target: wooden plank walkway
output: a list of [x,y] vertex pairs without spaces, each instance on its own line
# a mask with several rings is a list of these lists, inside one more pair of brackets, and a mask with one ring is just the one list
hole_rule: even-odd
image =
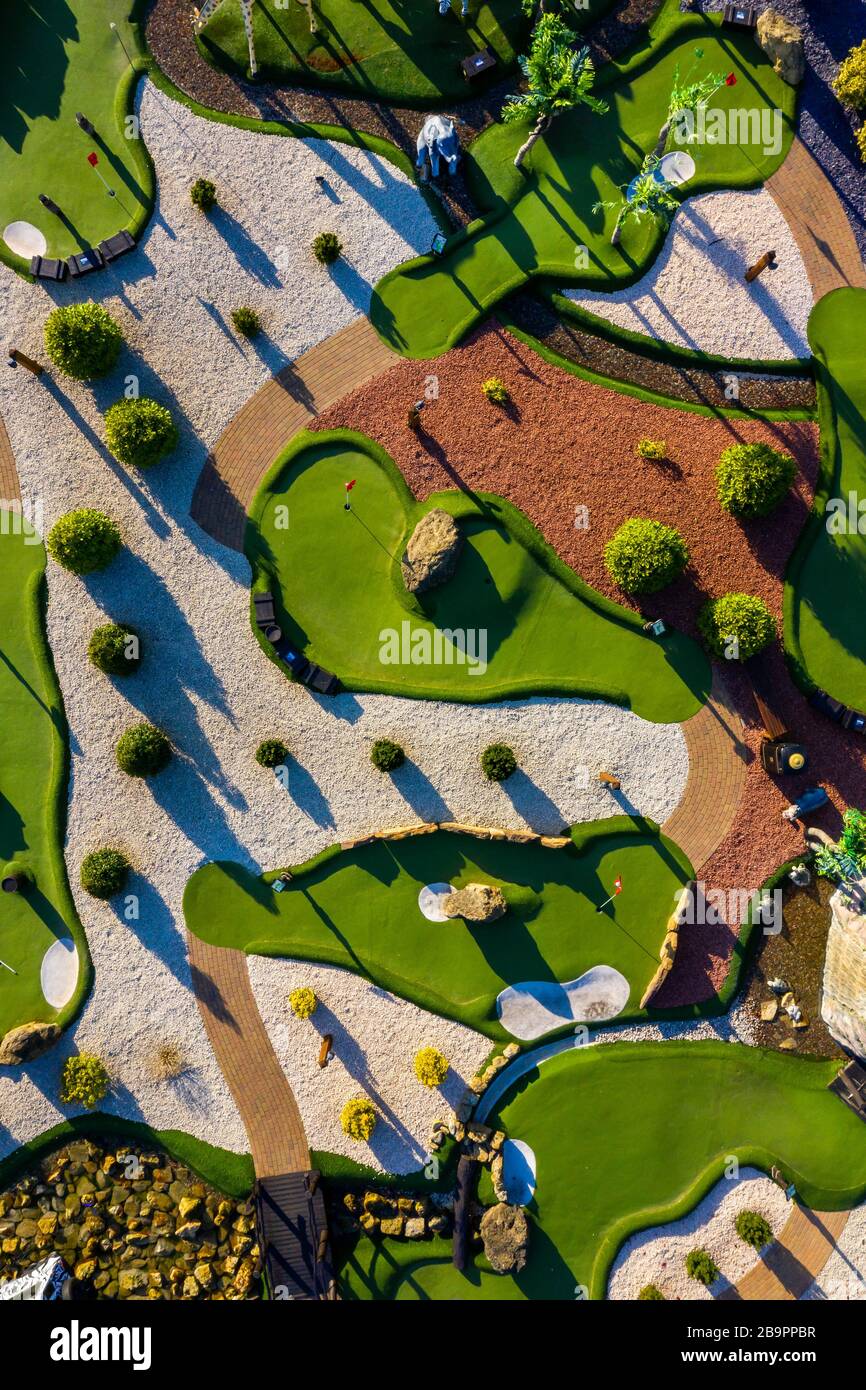
[[822,169],[799,137],[795,137],[790,152],[780,167],[765,184],[786,220],[802,255],[816,302],[832,289],[846,286],[866,287],[866,274],[850,224],[838,195]]
[[211,537],[238,551],[242,550],[246,513],[261,480],[278,454],[318,413],[397,362],[397,357],[381,340],[366,317],[362,316],[289,364],[255,393],[226,427],[202,468],[191,503],[191,516]]
[[800,1298],[825,1265],[848,1221],[849,1211],[819,1212],[798,1205],[793,1210],[779,1237],[770,1247],[765,1257],[735,1285],[718,1296],[721,1301],[792,1301]]
[[4,422],[0,415],[0,502],[7,503],[21,502],[20,485],[15,460]]

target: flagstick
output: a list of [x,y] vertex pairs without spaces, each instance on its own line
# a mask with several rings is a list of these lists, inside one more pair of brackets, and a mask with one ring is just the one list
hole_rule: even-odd
[[11,973],[17,976],[18,972],[11,967],[4,961],[0,960],[0,964],[5,968]]
[[620,890],[617,890],[595,908],[596,913],[598,913],[618,896]]

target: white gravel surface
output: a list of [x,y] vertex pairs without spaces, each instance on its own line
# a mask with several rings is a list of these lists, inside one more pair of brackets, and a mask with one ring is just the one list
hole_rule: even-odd
[[[720,1180],[700,1203],[684,1218],[664,1225],[650,1227],[630,1237],[620,1249],[611,1268],[606,1296],[612,1300],[635,1300],[642,1287],[654,1283],[668,1300],[711,1300],[728,1286],[737,1283],[758,1261],[759,1255],[738,1237],[735,1230],[735,1219],[742,1210],[756,1211],[766,1218],[775,1236],[782,1230],[791,1212],[791,1207],[782,1190],[756,1168],[743,1167],[737,1176]],[[720,1277],[709,1289],[687,1276],[684,1258],[695,1248],[707,1249],[721,1271]]]
[[805,1300],[866,1301],[866,1202],[854,1209],[824,1268],[801,1297]]
[[[710,193],[687,200],[676,215],[657,259],[646,275],[630,288],[610,293],[566,288],[565,295],[580,306],[624,328],[686,348],[734,358],[773,360],[809,356],[805,326],[814,301],[804,263],[785,219],[768,191],[762,189]],[[743,272],[770,249],[776,251],[777,263],[748,285]]]
[[[189,498],[208,449],[250,394],[283,362],[344,325],[367,300],[311,263],[305,247],[320,226],[336,226],[364,285],[427,244],[433,226],[416,190],[380,159],[346,147],[255,135],[200,120],[147,86],[141,103],[142,127],[160,174],[160,204],[139,251],[81,285],[34,288],[0,266],[0,319],[17,347],[43,360],[42,323],[53,302],[101,298],[122,323],[127,345],[112,375],[90,385],[15,370],[0,375],[0,406],[20,473],[23,495],[47,528],[75,505],[100,505],[121,524],[127,549],[107,571],[81,581],[50,564],[48,630],[70,726],[72,775],[67,850],[69,876],[95,961],[96,985],[79,1020],[54,1049],[25,1072],[0,1068],[0,1155],[63,1118],[56,1100],[61,1063],[71,1051],[92,1050],[104,1056],[115,1082],[108,1109],[245,1150],[246,1136],[205,1037],[190,986],[180,902],[189,875],[205,860],[228,857],[254,869],[301,861],[333,841],[385,826],[446,817],[554,832],[568,822],[614,814],[629,804],[662,822],[678,802],[687,776],[687,753],[679,727],[650,725],[625,711],[577,700],[535,700],[481,709],[377,697],[319,700],[287,682],[263,654],[249,629],[247,561],[210,540],[189,518]],[[131,378],[174,411],[182,435],[177,452],[146,475],[126,473],[103,449],[102,414]],[[137,916],[86,897],[77,885],[80,861],[87,852],[106,843],[124,848],[138,871],[130,884]],[[151,783],[128,779],[114,766],[114,744],[124,728],[144,717],[164,727],[177,749],[171,767]],[[112,682],[89,665],[84,652],[92,628],[109,617],[134,624],[142,634],[144,659],[137,675]],[[513,743],[523,766],[504,787],[486,782],[477,763],[482,748],[495,739]],[[283,736],[295,754],[287,791],[251,756],[261,737]],[[225,318],[241,302],[262,309],[269,335],[261,346],[241,343],[226,329]],[[169,1084],[149,1078],[147,1060],[163,1040],[179,1045],[189,1061],[184,1075]],[[204,219],[188,205],[188,185],[200,172],[214,178],[229,213]],[[368,763],[371,743],[388,734],[404,745],[411,761],[391,779]],[[313,173],[323,168],[340,199],[322,220],[309,212]],[[605,766],[623,777],[621,797],[587,781],[587,770]],[[291,247],[292,269],[279,271],[258,247]],[[323,1121],[314,1108],[303,1116],[314,1133]]]

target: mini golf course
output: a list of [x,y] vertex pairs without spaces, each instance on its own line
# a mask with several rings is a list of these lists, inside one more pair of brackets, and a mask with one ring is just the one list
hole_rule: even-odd
[[[54,671],[44,634],[42,617],[45,551],[26,522],[24,534],[14,534],[16,518],[6,513],[0,533],[0,630],[3,634],[0,668],[0,853],[2,878],[19,871],[31,879],[22,892],[1,894],[0,903],[0,957],[16,974],[0,965],[0,1037],[15,1026],[32,1021],[69,1022],[89,986],[90,966],[86,943],[69,890],[63,856],[66,797],[66,724]],[[55,1008],[45,998],[41,973],[45,956],[51,947],[56,961],[59,941],[74,941],[78,956],[77,983],[69,1000]]]
[[[745,188],[759,185],[781,164],[790,145],[796,94],[776,73],[751,36],[720,28],[720,15],[680,14],[678,0],[668,0],[645,38],[626,58],[600,69],[595,91],[611,108],[600,117],[583,108],[564,112],[535,146],[521,170],[513,167],[513,157],[529,131],[525,123],[493,124],[474,143],[465,162],[466,178],[483,217],[450,239],[444,255],[420,257],[388,273],[375,288],[369,316],[385,341],[400,353],[413,358],[435,357],[454,345],[485,312],[535,274],[595,288],[619,288],[639,278],[652,262],[664,239],[664,228],[651,218],[627,224],[619,247],[609,244],[624,184],[638,171],[643,155],[653,149],[663,122],[677,65],[682,73],[734,72],[737,85],[716,92],[711,107],[754,113],[780,111],[783,136],[779,153],[764,153],[764,144],[704,143],[692,146],[698,172],[684,190],[688,196],[721,187]],[[587,247],[588,268],[576,269],[576,250]],[[593,213],[596,202],[616,202],[618,206]]]
[[[0,15],[0,86],[4,93],[0,130],[0,232],[11,222],[25,221],[41,231],[47,243],[47,256],[66,257],[127,227],[137,234],[148,215],[153,199],[153,174],[141,137],[126,138],[124,123],[130,104],[135,78],[122,46],[108,25],[113,20],[130,55],[137,62],[143,54],[137,25],[128,21],[140,7],[139,0],[40,0],[38,5],[5,4]],[[17,257],[0,240],[0,256],[16,268],[25,269],[30,259]],[[76,112],[82,112],[93,124],[96,135],[88,135],[75,124]],[[60,206],[62,217],[46,210],[37,199],[42,192]],[[100,171],[117,196],[110,197],[98,175]],[[86,161],[92,151],[100,160],[96,169]]]
[[[190,878],[183,901],[187,928],[209,943],[264,955],[280,955],[337,965],[351,970],[429,1010],[451,1017],[500,1040],[511,1037],[497,1020],[496,999],[503,987],[527,981],[569,981],[602,963],[616,968],[632,986],[622,1018],[645,1017],[636,1007],[658,964],[658,954],[677,893],[693,872],[683,854],[648,822],[619,817],[574,828],[575,847],[560,849],[493,841],[440,831],[400,840],[377,840],[343,852],[336,846],[294,871],[293,881],[278,895],[271,885],[276,874],[257,878],[235,863],[206,864]],[[504,918],[488,923],[426,920],[418,907],[418,894],[425,885],[442,881],[458,887],[474,881],[501,886],[510,907]],[[628,887],[616,900],[616,910],[594,911],[611,892],[618,873]]]
[[[863,368],[863,339],[866,320],[866,290],[838,289],[822,298],[810,314],[808,333],[817,368],[822,471],[814,511],[789,567],[786,591],[786,641],[804,676],[842,702],[859,710],[866,708],[866,630],[863,619],[866,603],[866,513],[859,507],[866,493],[866,391]],[[844,506],[840,525],[832,512],[825,511],[829,499],[840,499]]]
[[[524,515],[501,498],[456,491],[433,495],[418,505],[390,457],[363,435],[336,430],[325,435],[300,434],[267,475],[251,509],[245,545],[253,572],[253,590],[274,592],[279,626],[291,644],[337,675],[348,689],[461,701],[487,701],[531,694],[577,695],[609,700],[655,722],[679,722],[698,712],[712,682],[710,666],[701,649],[687,636],[671,631],[661,642],[642,633],[642,617],[605,599],[564,565]],[[406,592],[399,561],[418,518],[436,505],[459,519],[466,539],[455,575],[446,583],[417,596]],[[485,634],[486,670],[457,660],[449,632]],[[414,664],[402,636],[405,624],[414,644],[416,633],[445,634],[441,659]],[[400,662],[382,662],[383,632],[400,634]],[[345,483],[355,479],[350,511],[344,510]]]
[[[342,1268],[342,1297],[401,1299],[573,1299],[580,1284],[594,1300],[604,1297],[608,1270],[619,1246],[632,1232],[686,1215],[721,1176],[729,1154],[766,1171],[776,1163],[809,1206],[826,1210],[844,1209],[866,1193],[866,1129],[827,1087],[840,1065],[737,1045],[672,1041],[575,1048],[552,1058],[522,1080],[487,1121],[530,1146],[537,1161],[537,1191],[528,1208],[533,1226],[526,1268],[513,1278],[494,1274],[481,1256],[461,1275],[450,1261],[448,1246],[419,1253],[410,1242],[360,1240]],[[486,1173],[479,1194],[485,1202],[494,1199]]]

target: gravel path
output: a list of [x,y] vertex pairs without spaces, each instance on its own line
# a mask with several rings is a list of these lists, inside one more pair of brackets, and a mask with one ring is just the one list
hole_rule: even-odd
[[866,1301],[866,1202],[854,1209],[825,1267],[802,1296],[804,1300]]
[[[687,200],[676,214],[660,254],[648,273],[630,288],[610,293],[567,288],[562,292],[575,303],[624,328],[695,351],[731,357],[766,361],[809,357],[805,326],[812,307],[812,294],[804,263],[786,222],[769,192],[762,189],[745,192],[714,192]],[[747,285],[743,272],[769,247],[776,250],[776,266]]]

